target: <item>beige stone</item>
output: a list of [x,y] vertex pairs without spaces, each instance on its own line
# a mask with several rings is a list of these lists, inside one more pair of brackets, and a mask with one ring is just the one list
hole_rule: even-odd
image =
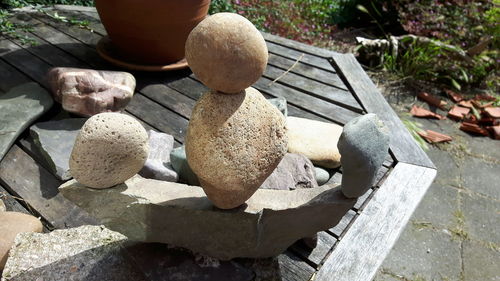
[[302,154],[307,157],[316,165],[328,168],[335,168],[340,166],[340,155],[337,144],[342,133],[343,127],[336,124],[296,117],[287,117],[288,135],[288,151],[291,153]]
[[83,126],[75,142],[71,155],[69,164],[71,174],[78,182],[89,187],[96,188],[107,188],[123,182],[139,172],[143,166],[148,156],[149,149],[148,142],[148,136],[146,131],[140,123],[132,117],[124,114],[116,113],[101,113],[89,118]]
[[50,70],[47,76],[55,100],[62,104],[62,108],[69,112],[84,116],[90,116],[104,112],[118,112],[123,110],[132,98],[135,89],[136,81],[133,75],[127,72],[111,71],[101,71],[90,69],[69,68],[63,67],[58,67]]
[[41,222],[36,218],[30,215],[22,213],[16,212],[0,212],[0,270],[3,269],[7,260],[9,251],[13,244],[15,239],[16,235],[22,232],[42,232],[43,226]]
[[2,199],[0,199],[0,212],[6,211],[6,207]]
[[287,145],[285,117],[256,90],[251,87],[238,94],[228,95],[214,91],[204,94],[200,99],[193,110],[188,128],[186,140],[186,152],[189,165],[198,177],[203,188],[209,199],[219,208],[227,209],[236,207],[244,203],[259,187],[273,171],[286,153]]
[[237,93],[245,89],[258,80],[264,71],[267,64],[268,56],[268,50],[264,39],[260,33],[251,22],[242,16],[232,13],[218,13],[207,18],[195,27],[190,34],[186,42],[186,58],[190,67],[193,72],[207,87],[226,93]]

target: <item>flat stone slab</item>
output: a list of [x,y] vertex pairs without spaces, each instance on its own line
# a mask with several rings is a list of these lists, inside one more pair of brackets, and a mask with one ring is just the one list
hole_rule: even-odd
[[60,186],[59,191],[67,198],[86,211],[108,227],[125,235],[131,240],[149,242],[160,242],[182,247],[210,256],[226,260],[238,257],[247,257],[256,258],[276,256],[300,238],[309,237],[320,231],[333,227],[354,204],[356,199],[349,199],[344,196],[337,185],[325,185],[320,187],[287,191],[260,189],[243,205],[236,209],[224,210],[216,208],[206,196],[201,187],[148,179],[136,176],[123,183],[109,189],[99,190],[88,188],[72,180]]
[[106,280],[110,281],[133,280],[145,280],[145,277],[128,258],[123,247],[127,237],[119,233],[111,231],[102,226],[82,226],[77,228],[58,230],[46,234],[40,233],[21,233],[16,237],[14,245],[10,252],[9,258],[2,275],[2,281],[41,280],[45,281],[68,280]]
[[81,128],[87,119],[85,118],[72,118],[60,120],[44,122],[38,123],[30,127],[30,134],[34,142],[47,162],[51,172],[58,178],[62,180],[68,180],[72,177],[69,171],[69,159],[77,136]]
[[11,89],[6,93],[0,96],[0,162],[11,146],[17,137],[35,120],[44,113],[49,110],[53,103],[51,95],[36,83],[32,82],[17,86]]

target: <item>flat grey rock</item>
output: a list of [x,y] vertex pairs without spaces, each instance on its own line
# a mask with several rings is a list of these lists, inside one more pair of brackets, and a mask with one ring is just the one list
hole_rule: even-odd
[[38,123],[30,127],[30,134],[35,144],[45,159],[51,172],[58,178],[62,180],[68,180],[72,177],[69,171],[69,159],[77,136],[81,128],[87,119],[85,118],[72,118],[60,120],[44,122]]
[[374,114],[370,113],[353,119],[346,124],[340,137],[338,144],[338,148],[341,155],[342,177],[342,191],[344,195],[350,198],[356,198],[364,194],[373,184],[379,170],[388,152],[389,146],[389,137],[388,130],[380,119]]
[[151,130],[148,131],[149,153],[148,158],[143,167],[138,174],[146,178],[147,178],[173,182],[177,182],[178,178],[177,172],[173,170],[170,160],[170,154],[173,148],[174,143],[174,139],[171,135]]
[[128,259],[123,247],[127,237],[119,233],[111,231],[102,226],[82,226],[77,228],[61,230],[56,230],[50,233],[21,233],[16,238],[2,275],[2,281],[33,280],[53,281],[64,280],[92,281],[103,280],[113,281],[132,280],[144,280],[145,276]]
[[314,167],[314,172],[316,180],[318,185],[322,185],[328,182],[330,178],[330,175],[328,171],[319,167]]
[[273,172],[264,182],[259,188],[268,189],[291,190],[299,188],[313,188],[318,186],[314,174],[314,167],[311,161],[305,156],[298,154],[287,153],[280,162]]
[[275,98],[267,99],[271,104],[278,108],[283,115],[286,116],[287,116],[288,112],[287,107],[287,103],[286,99],[282,97],[277,97],[279,98]]
[[200,183],[196,175],[192,170],[188,163],[185,150],[185,146],[183,145],[172,150],[170,157],[171,165],[176,173],[178,173],[180,181],[186,184],[199,186]]
[[206,196],[201,187],[148,179],[136,176],[124,183],[109,189],[98,190],[85,187],[72,180],[60,186],[59,190],[63,195],[111,229],[126,235],[131,241],[158,242],[186,248],[199,253],[225,260],[237,257],[251,257],[255,258],[275,256],[281,253],[298,239],[313,236],[318,232],[333,227],[354,204],[356,199],[347,199],[341,192],[339,186],[327,185],[320,187],[288,191],[278,190],[260,189],[240,208],[228,210],[217,209]]
[[30,82],[10,89],[7,93],[0,95],[0,161],[1,161],[17,137],[35,120],[44,113],[49,110],[53,103],[51,95],[36,83]]

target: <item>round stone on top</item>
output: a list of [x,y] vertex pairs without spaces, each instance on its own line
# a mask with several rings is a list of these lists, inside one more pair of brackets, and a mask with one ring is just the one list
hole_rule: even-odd
[[86,121],[76,139],[71,155],[69,164],[71,175],[80,183],[86,186],[99,189],[106,188],[122,183],[139,172],[143,166],[148,156],[149,151],[148,136],[143,126],[136,120],[132,117],[121,113],[102,113],[93,116]]
[[258,80],[263,73],[267,64],[268,58],[268,50],[264,39],[260,33],[251,22],[242,16],[232,13],[217,13],[205,19],[192,30],[186,42],[186,58],[191,69],[201,82],[210,88],[225,93],[238,93],[250,86]]

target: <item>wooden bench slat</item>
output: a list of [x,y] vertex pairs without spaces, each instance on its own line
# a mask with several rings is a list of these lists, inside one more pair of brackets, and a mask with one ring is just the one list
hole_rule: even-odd
[[399,162],[384,183],[374,195],[368,204],[351,225],[348,232],[340,239],[335,248],[324,264],[319,270],[315,280],[320,281],[334,280],[343,281],[358,281],[371,280],[393,245],[436,175],[436,170]]
[[297,242],[289,248],[299,256],[312,262],[316,267],[320,264],[330,251],[337,241],[338,240],[329,233],[323,231],[318,233],[318,241],[317,246],[313,249],[308,248],[301,240]]
[[325,49],[316,47],[308,44],[306,44],[293,40],[282,37],[268,33],[263,33],[265,40],[291,48],[305,53],[324,58],[329,58],[333,52]]
[[348,227],[356,215],[357,215],[355,211],[351,210],[349,210],[343,217],[339,223],[335,226],[329,229],[328,232],[329,232],[337,238],[341,239],[343,234],[345,233],[345,231]]
[[301,62],[328,72],[335,73],[335,69],[330,65],[324,64],[327,59],[307,54],[303,52],[299,51],[280,45],[274,43],[269,41],[266,41],[269,52],[280,56],[288,58],[295,61],[301,57]]
[[65,198],[58,192],[58,188],[62,182],[56,178],[44,168],[36,162],[18,146],[14,145],[5,156],[0,163],[0,177],[2,185],[13,195],[20,197],[48,221],[53,227],[60,228],[74,227],[87,224],[97,224],[94,218]]
[[281,276],[287,281],[300,281],[309,280],[315,271],[313,267],[299,257],[292,253],[291,251],[287,250],[283,254],[278,256],[277,259],[279,264]]

